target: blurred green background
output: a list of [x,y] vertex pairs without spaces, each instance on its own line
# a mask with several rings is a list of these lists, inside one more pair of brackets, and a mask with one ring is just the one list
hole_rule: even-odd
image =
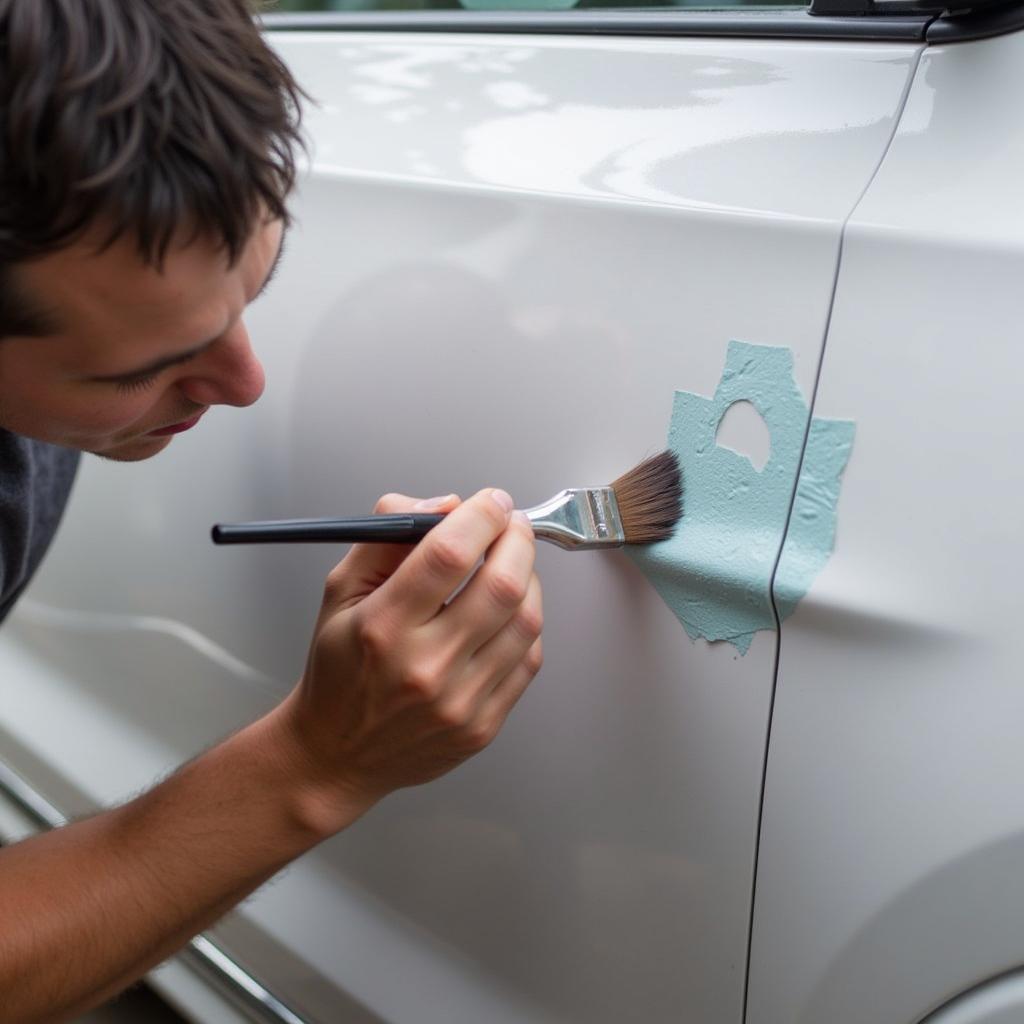
[[277,0],[265,6],[266,12],[417,10],[550,10],[612,8],[690,8],[713,9],[747,7],[792,9],[805,6],[801,4],[781,4],[776,0],[703,0],[671,2],[672,0],[601,0],[462,0],[357,0]]

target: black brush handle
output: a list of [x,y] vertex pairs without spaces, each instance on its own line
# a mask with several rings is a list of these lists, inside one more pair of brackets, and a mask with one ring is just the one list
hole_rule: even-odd
[[341,518],[303,519],[214,525],[211,532],[214,544],[280,543],[303,542],[334,542],[347,543],[362,542],[415,543],[446,517],[441,514],[394,514]]

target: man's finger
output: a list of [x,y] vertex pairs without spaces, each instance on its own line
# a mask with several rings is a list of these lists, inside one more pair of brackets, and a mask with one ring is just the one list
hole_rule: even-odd
[[[525,599],[516,613],[501,630],[476,652],[467,670],[478,679],[479,699],[483,700],[495,690],[519,665],[526,664],[531,665],[540,652],[540,640],[543,627],[543,615],[540,579],[534,574],[530,580]],[[539,669],[539,661],[535,668]]]
[[467,660],[475,655],[480,648],[487,644],[518,615],[529,594],[535,557],[535,542],[532,526],[522,513],[516,513],[509,527],[490,548],[482,565],[467,585],[451,602],[438,618],[436,625],[464,637],[463,648]]
[[496,685],[484,700],[478,716],[485,728],[496,734],[515,705],[523,695],[540,670],[543,658],[540,639],[538,639],[528,653],[527,657],[507,676]]
[[[339,578],[338,596],[342,604],[371,593],[393,574],[415,547],[411,544],[392,544],[365,543],[354,545],[331,575]],[[460,504],[460,498],[454,494],[426,500],[392,492],[381,497],[374,507],[373,514],[395,514],[411,512],[428,512],[432,514],[447,514]]]
[[431,620],[440,610],[495,540],[507,527],[513,502],[505,491],[488,488],[479,492],[449,513],[443,521],[426,535],[373,596],[373,603],[388,607],[388,613],[408,625],[418,625]]

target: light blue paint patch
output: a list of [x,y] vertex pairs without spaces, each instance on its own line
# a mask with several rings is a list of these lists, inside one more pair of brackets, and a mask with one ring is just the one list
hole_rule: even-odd
[[788,617],[793,611],[827,561],[833,548],[836,525],[836,511],[842,474],[848,461],[854,438],[855,423],[848,421],[813,418],[811,423],[793,509],[774,584],[775,599],[780,621]]
[[[731,341],[724,370],[713,399],[681,391],[675,392],[668,444],[680,459],[684,488],[684,514],[672,538],[659,544],[625,549],[682,623],[691,639],[726,640],[745,655],[756,632],[776,628],[769,590],[772,572],[785,528],[810,410],[794,380],[791,349]],[[788,534],[779,567],[777,590],[780,619],[789,615],[827,560],[833,546],[840,479],[852,445],[855,426],[851,421],[813,419]],[[724,413],[735,401],[750,401],[762,416],[771,435],[771,454],[760,473],[747,457],[715,444],[715,436]]]

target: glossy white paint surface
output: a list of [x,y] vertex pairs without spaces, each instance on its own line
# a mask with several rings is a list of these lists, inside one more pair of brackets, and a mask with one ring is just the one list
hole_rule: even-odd
[[[365,511],[387,489],[425,495],[503,485],[525,506],[569,485],[604,483],[664,443],[674,387],[712,394],[731,338],[793,348],[799,384],[809,396],[826,323],[842,223],[859,198],[887,143],[916,53],[912,46],[730,41],[279,35],[280,50],[323,106],[308,119],[316,157],[295,209],[299,219],[279,281],[250,317],[270,386],[253,411],[215,410],[150,466],[87,465],[69,519],[32,596],[0,640],[0,670],[18,697],[2,702],[0,724],[98,803],[124,795],[263,708],[299,674],[324,575],[338,554],[328,548],[213,549],[207,538],[212,521]],[[569,554],[545,547],[538,558],[546,590],[546,668],[494,747],[440,783],[396,795],[245,904],[238,916],[287,945],[304,967],[264,961],[263,980],[310,1016],[329,1021],[332,984],[387,1021],[447,1024],[562,1021],[740,1021],[763,759],[776,642],[763,632],[743,659],[728,645],[693,644],[637,570],[620,554]],[[728,443],[760,445],[759,426],[736,422]]]
[[991,981],[966,994],[927,1018],[923,1024],[1016,1024],[1024,1018],[1024,975],[1019,971]]
[[[856,418],[858,434],[840,498],[837,550],[806,601],[782,630],[780,674],[770,747],[754,928],[750,1024],[851,1024],[868,1021],[917,1021],[960,991],[1023,963],[1024,802],[1021,797],[1023,703],[1020,647],[1024,464],[1021,459],[1024,301],[1024,129],[1019,118],[1005,116],[1024,100],[1024,35],[931,49],[924,54],[893,148],[849,227],[815,414]],[[1011,1018],[950,1014],[950,1022]]]

